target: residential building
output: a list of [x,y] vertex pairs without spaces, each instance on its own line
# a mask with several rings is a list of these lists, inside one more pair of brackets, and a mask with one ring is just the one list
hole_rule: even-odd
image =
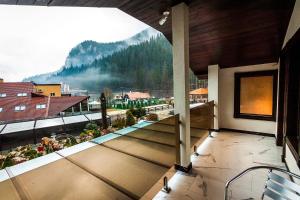
[[43,84],[35,84],[31,82],[2,82],[0,85],[0,121],[4,122],[20,120],[27,120],[31,119],[44,118],[56,116],[63,112],[71,113],[74,112],[79,112],[83,110],[88,110],[87,105],[88,96],[64,97],[60,96],[60,85],[56,84],[55,85]]
[[203,102],[201,103],[205,102],[203,103],[207,102],[208,94],[208,89],[206,88],[200,88],[190,91],[190,101],[193,102]]
[[36,91],[36,93],[46,96],[56,97],[60,97],[61,95],[61,84],[41,84],[33,83],[34,85],[34,87]]

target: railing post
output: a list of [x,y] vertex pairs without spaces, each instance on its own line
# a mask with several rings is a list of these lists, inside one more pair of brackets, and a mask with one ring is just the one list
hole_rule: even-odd
[[175,143],[176,159],[176,164],[179,165],[180,165],[181,158],[180,157],[180,134],[179,119],[179,114],[176,114],[175,117]]
[[167,193],[170,193],[171,189],[168,185],[168,179],[166,175],[163,180],[164,182],[164,186],[162,190],[163,191]]
[[37,136],[35,128],[36,126],[37,120],[34,121],[34,126],[32,132],[33,130],[34,144],[37,144]]
[[82,105],[81,101],[79,105],[80,107],[80,113],[82,113]]
[[2,135],[0,133],[0,151],[2,151]]

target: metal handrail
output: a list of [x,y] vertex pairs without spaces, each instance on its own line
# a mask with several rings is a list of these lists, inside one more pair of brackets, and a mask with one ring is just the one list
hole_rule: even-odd
[[251,167],[243,171],[228,181],[225,186],[225,192],[224,199],[227,200],[228,200],[228,196],[227,198],[228,193],[228,189],[231,183],[235,182],[235,181],[243,176],[249,172],[252,171],[260,169],[265,169],[279,171],[283,173],[288,174],[288,175],[296,178],[300,180],[300,176],[298,175],[281,168],[269,166],[253,166],[255,167]]

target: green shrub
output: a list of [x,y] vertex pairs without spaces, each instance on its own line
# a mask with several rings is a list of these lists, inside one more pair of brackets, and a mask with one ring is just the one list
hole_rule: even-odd
[[100,137],[101,135],[101,131],[97,130],[94,130],[93,134],[94,138]]
[[32,150],[27,150],[24,154],[25,156],[30,158],[31,159],[38,157],[37,156],[37,151],[35,150],[30,149]]
[[146,115],[146,110],[145,109],[140,107],[140,108],[135,109],[131,110],[130,110],[135,117],[139,118]]
[[115,128],[121,129],[125,127],[126,123],[125,119],[123,118],[118,117],[114,122],[113,120],[112,126]]
[[[65,146],[69,147],[77,144],[77,142],[75,138],[73,137],[68,137],[66,140]],[[49,152],[48,151],[46,147],[46,152],[49,153],[50,153],[54,151],[53,150],[52,148],[49,148]]]
[[140,113],[141,117],[146,115],[146,109],[142,108],[140,108]]
[[168,103],[164,100],[159,100],[159,104],[165,104]]
[[43,156],[43,153],[37,153],[37,156],[35,157],[39,157]]
[[135,117],[135,109],[134,108],[130,108],[129,110]]
[[82,138],[86,136],[88,134],[85,132],[81,132],[79,136],[81,137],[79,138]]
[[3,162],[1,167],[0,165],[1,168],[0,169],[3,169],[7,167],[13,166],[14,164],[11,157],[7,157]]
[[158,115],[154,113],[151,113],[147,115],[146,119],[149,121],[158,121]]
[[141,106],[140,101],[137,101],[136,106],[136,108],[140,108]]
[[135,124],[135,119],[133,115],[129,109],[126,113],[126,126],[131,126]]
[[99,128],[97,124],[95,122],[91,122],[86,125],[86,129],[91,130],[95,130]]

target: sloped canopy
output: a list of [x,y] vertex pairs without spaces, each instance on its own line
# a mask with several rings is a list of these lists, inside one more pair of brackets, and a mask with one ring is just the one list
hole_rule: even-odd
[[199,88],[190,92],[190,95],[207,95],[208,93],[208,89],[206,88]]

